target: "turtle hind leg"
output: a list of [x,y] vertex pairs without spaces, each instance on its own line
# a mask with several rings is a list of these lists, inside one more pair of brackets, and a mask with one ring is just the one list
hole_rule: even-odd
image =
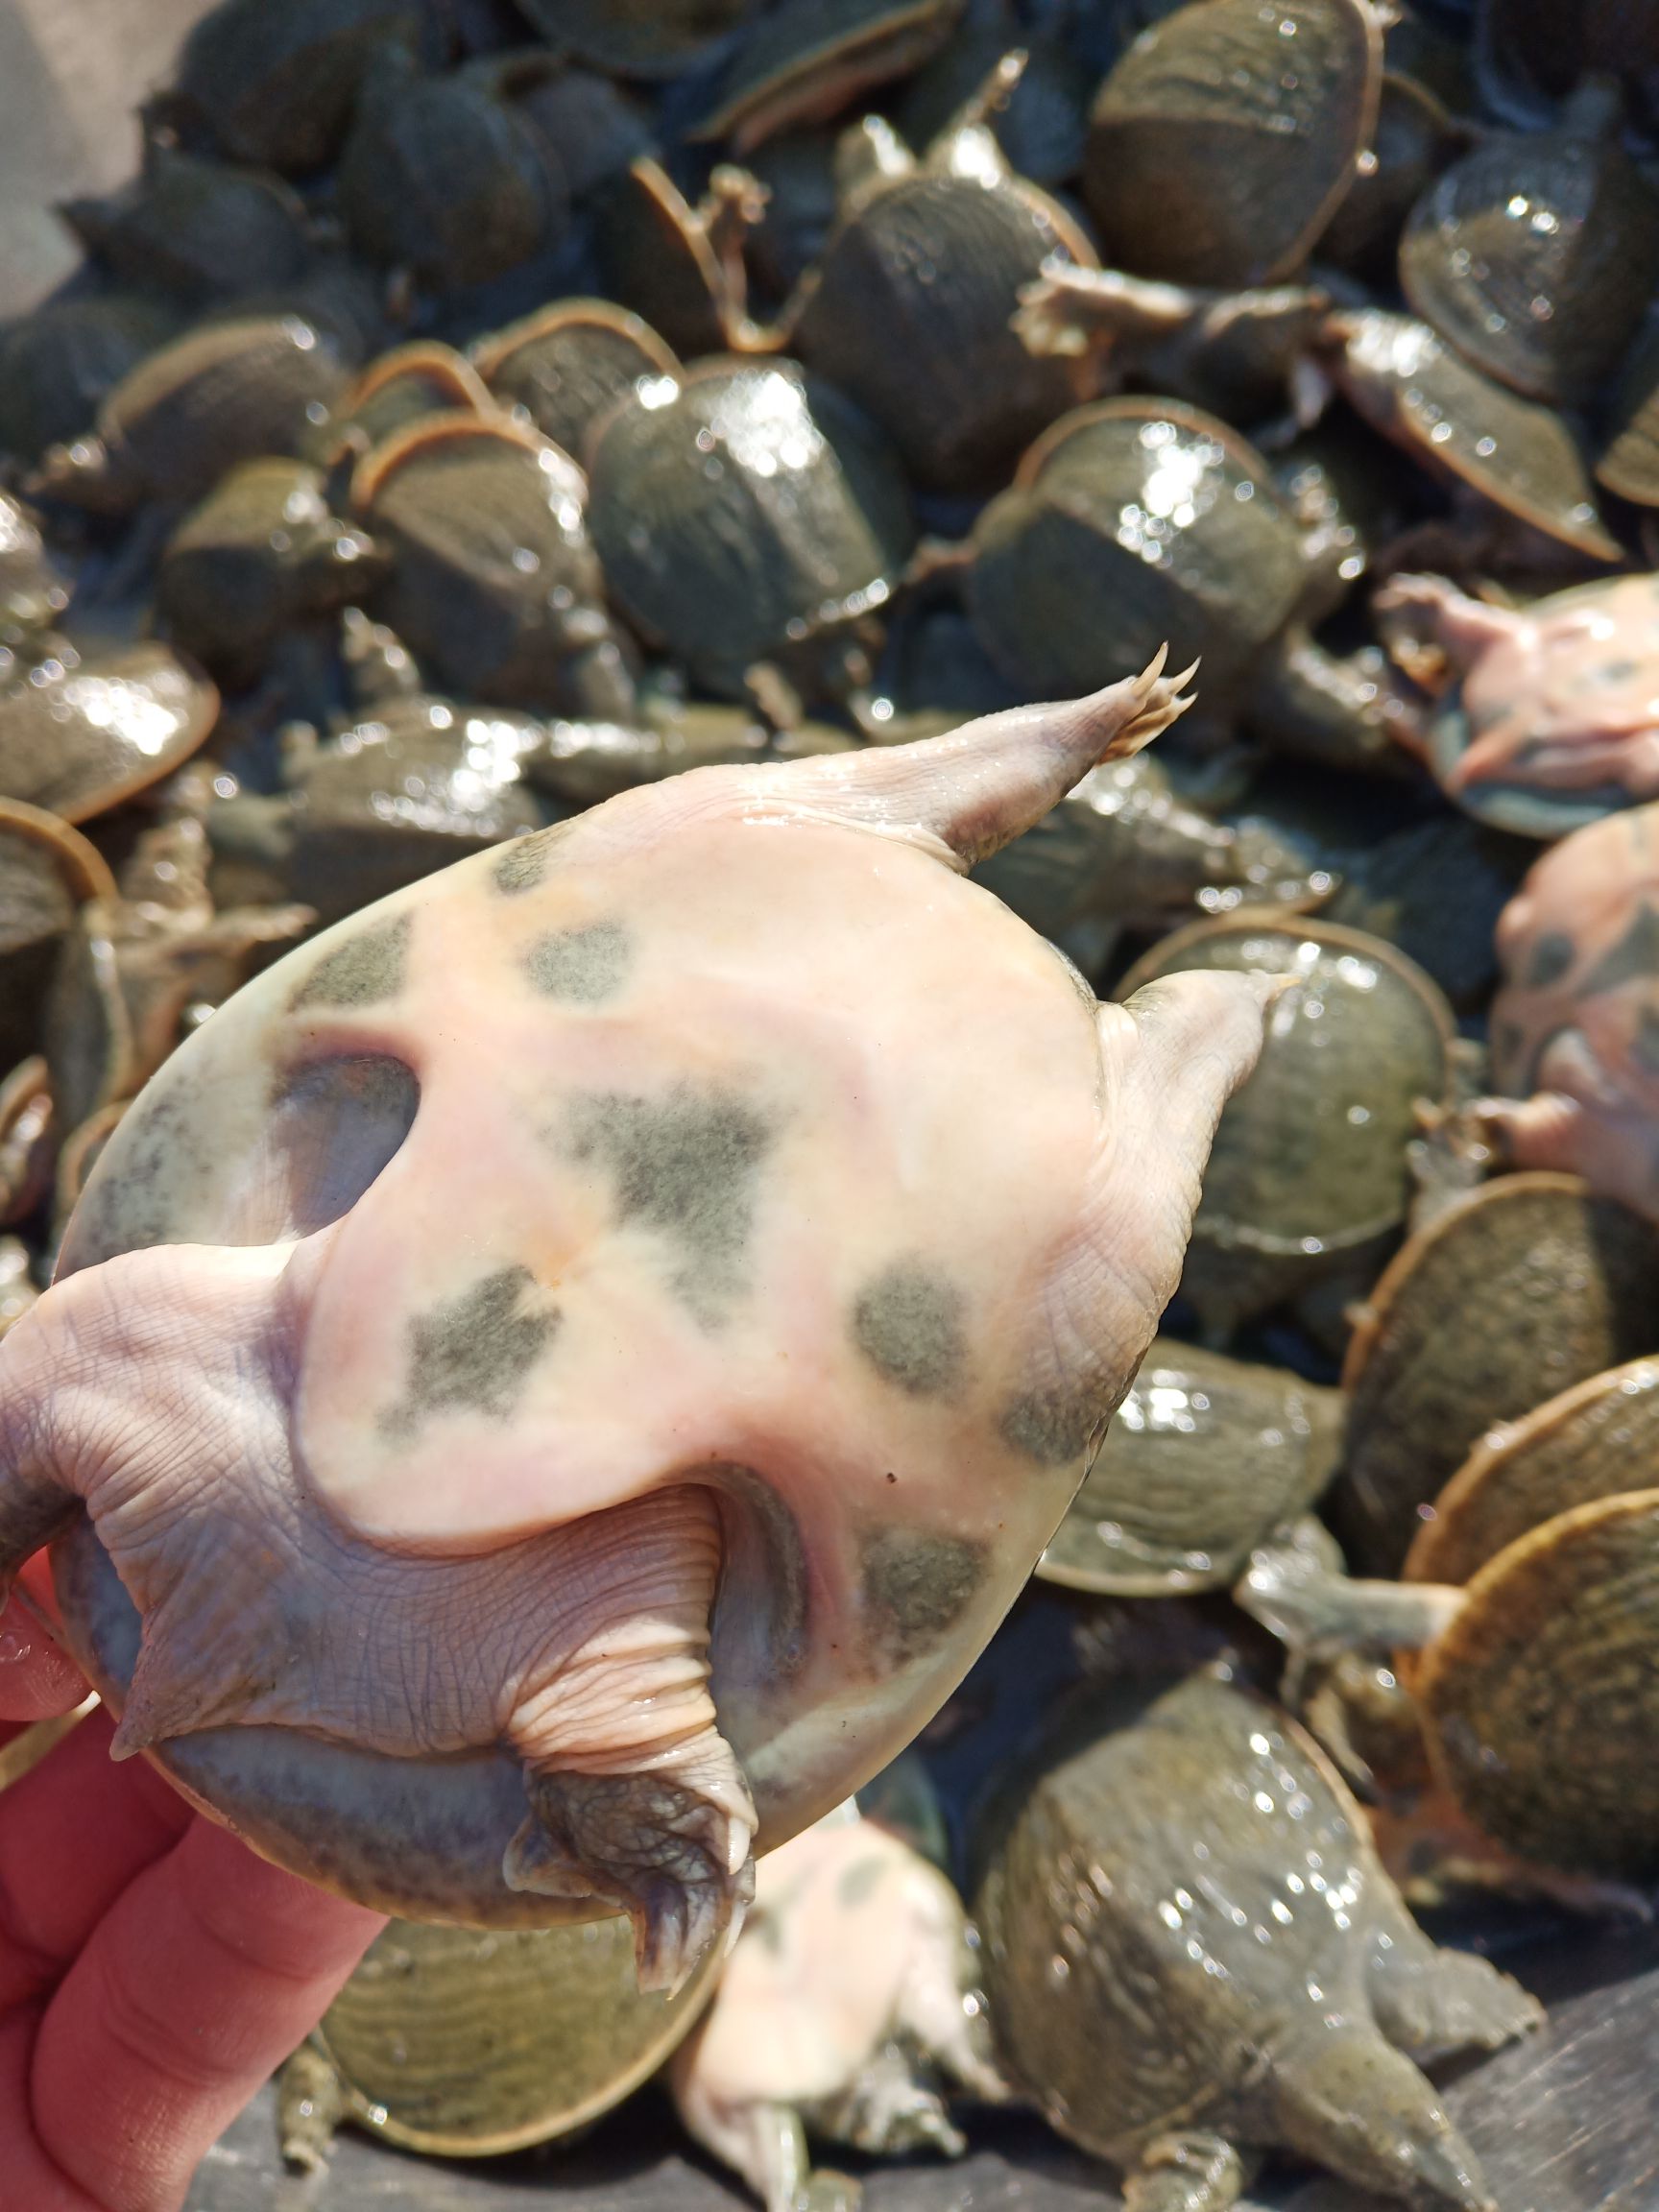
[[288,2059],[277,2080],[277,2121],[282,2160],[290,2167],[310,2176],[325,2169],[336,2131],[347,2115],[345,2092],[335,2068],[316,2041],[308,2038]]
[[1124,2212],[1224,2212],[1238,2201],[1252,2178],[1259,2161],[1220,2135],[1205,2130],[1179,2130],[1159,2137],[1148,2145],[1136,2168],[1124,2176],[1123,2188]]
[[1439,2104],[1429,2080],[1370,2023],[1351,2019],[1337,2027],[1312,2030],[1279,2053],[1272,2089],[1276,2141],[1358,2185],[1407,2202],[1419,2212],[1498,2212],[1475,2154]]
[[1436,1946],[1402,1911],[1385,1931],[1387,1947],[1375,1950],[1367,1971],[1367,1986],[1379,2029],[1394,2047],[1413,2058],[1426,2061],[1468,2050],[1493,2051],[1540,2026],[1544,2008],[1524,1987],[1478,1955]]

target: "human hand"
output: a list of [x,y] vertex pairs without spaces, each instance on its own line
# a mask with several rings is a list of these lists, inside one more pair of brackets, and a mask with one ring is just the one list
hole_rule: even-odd
[[[110,1721],[96,1711],[0,1797],[0,2212],[175,2212],[209,2145],[318,2019],[384,1922],[272,1866],[191,1809],[145,1761],[109,1762]],[[0,1746],[35,1720],[74,1710],[87,1686],[41,1626],[37,1613],[15,1596],[0,1617]]]

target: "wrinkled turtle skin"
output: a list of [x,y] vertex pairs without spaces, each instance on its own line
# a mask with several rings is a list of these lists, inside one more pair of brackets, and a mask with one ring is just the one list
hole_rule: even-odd
[[679,2115],[696,2140],[738,2173],[770,2212],[837,2201],[855,2212],[859,2185],[843,2176],[812,2176],[807,2139],[847,2146],[866,2155],[962,2154],[969,2146],[947,2113],[944,2092],[961,2089],[985,2102],[1001,2102],[1006,2090],[994,2066],[974,1936],[950,1881],[918,1852],[848,1806],[759,1862],[755,1905],[707,2011],[670,2062],[670,2082]]
[[604,581],[586,525],[587,482],[567,455],[533,431],[513,421],[449,409],[414,420],[364,457],[351,477],[350,508],[392,562],[371,603],[440,684],[464,696],[534,709],[625,716],[634,692],[603,605]]
[[1659,1216],[1659,1183],[1652,1143],[1653,1116],[1659,1099],[1659,807],[1651,804],[1606,816],[1565,838],[1535,864],[1501,918],[1497,939],[1503,978],[1492,1007],[1492,1080],[1499,1096],[1479,1103],[1479,1120],[1516,1166],[1581,1172],[1599,1190],[1653,1217]]
[[1370,1845],[1363,1813],[1312,1743],[1278,1707],[1214,1674],[1199,1672],[1171,1688],[1117,1686],[1084,1693],[1052,1734],[1036,1770],[1011,1783],[981,1841],[974,1908],[984,1939],[987,1986],[1000,2056],[1064,2135],[1128,2172],[1128,2201],[1150,2212],[1220,2212],[1246,2189],[1258,2152],[1280,2147],[1328,2166],[1348,2181],[1429,2212],[1493,2212],[1478,2165],[1412,2058],[1499,2047],[1538,2023],[1539,2007],[1482,1959],[1436,1948],[1413,1922]]
[[1659,1235],[1640,1217],[1566,1174],[1531,1172],[1502,1177],[1447,1209],[1402,1249],[1378,1283],[1352,1341],[1342,1381],[1350,1401],[1348,1443],[1331,1504],[1337,1532],[1357,1572],[1397,1574],[1418,1526],[1419,1507],[1432,1502],[1479,1438],[1498,1422],[1516,1419],[1573,1384],[1659,1347]]
[[1396,658],[1447,689],[1427,733],[1430,760],[1444,790],[1461,806],[1496,827],[1532,837],[1557,838],[1620,807],[1659,797],[1659,575],[1625,575],[1554,593],[1517,610],[1469,597],[1442,577],[1400,574],[1390,579],[1374,603],[1385,632],[1394,632]]
[[1340,1396],[1284,1370],[1240,1361],[1164,1336],[1154,1340],[1068,1514],[1037,1566],[1040,1577],[1102,1596],[1147,1597],[1232,1587],[1255,1548],[1311,1505],[1335,1469],[1341,1439]]
[[268,455],[298,453],[342,395],[349,371],[329,341],[298,315],[240,318],[204,325],[152,353],[121,379],[99,407],[95,435],[49,449],[30,484],[36,494],[103,512],[125,513],[148,499],[185,502],[201,498],[239,461]]
[[1193,925],[1165,940],[1133,968],[1118,988],[1126,992],[1188,969],[1266,970],[1290,980],[1272,1016],[1258,1070],[1229,1107],[1218,1132],[1182,1284],[1209,1328],[1219,1334],[1375,1248],[1404,1222],[1411,1192],[1406,1144],[1415,1133],[1418,1099],[1444,1100],[1450,1093],[1453,1017],[1442,996],[1427,975],[1382,940],[1319,920],[1296,921],[1247,913]]
[[[1056,1524],[1171,1294],[1214,1119],[1258,1053],[1268,977],[1172,978],[1133,1007],[1099,1006],[1048,947],[959,873],[1042,814],[1098,759],[1148,741],[1182,706],[1157,667],[1087,702],[994,717],[931,742],[675,777],[414,885],[281,959],[193,1035],[122,1119],[84,1187],[53,1287],[6,1338],[0,1558],[8,1572],[50,1536],[67,1639],[121,1719],[117,1753],[148,1748],[190,1796],[293,1870],[405,1916],[517,1927],[630,1912],[645,1985],[676,1986],[747,1896],[751,1857],[821,1815],[914,1736],[985,1644]],[[165,1431],[132,1424],[134,1396],[177,1398]]]
[[891,132],[875,125],[873,172],[854,187],[805,292],[788,341],[811,370],[846,391],[887,432],[919,488],[971,494],[996,489],[1025,442],[1064,411],[1075,395],[1068,363],[1030,354],[1010,325],[1022,287],[1036,280],[1052,258],[1094,266],[1096,259],[1085,234],[1059,204],[1013,173],[982,116],[972,109],[915,160]]
[[487,1933],[394,1920],[375,1940],[283,2078],[278,2109],[284,2157],[311,2170],[324,2163],[334,2127],[341,2118],[400,2148],[432,2155],[468,2157],[506,2154],[574,2133],[603,2116],[653,2074],[694,2023],[719,1979],[723,1962],[713,1948],[683,1989],[671,1995],[636,1988],[632,1932],[625,1918],[610,1918],[576,1926]]
[[882,607],[915,534],[906,494],[884,443],[838,395],[788,364],[712,362],[637,390],[611,413],[590,445],[590,528],[607,582],[623,611],[648,639],[664,643],[700,682],[728,696],[742,695],[747,670]]
[[1136,38],[1102,84],[1092,111],[1083,187],[1109,265],[1176,281],[1231,288],[1278,281],[1295,271],[1354,181],[1376,122],[1382,57],[1379,23],[1364,0],[1286,0],[1272,13],[1254,0],[1211,0],[1177,10]]

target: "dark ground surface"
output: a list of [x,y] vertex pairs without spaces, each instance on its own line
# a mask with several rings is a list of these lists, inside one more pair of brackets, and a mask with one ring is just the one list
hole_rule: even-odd
[[[1659,1925],[1586,1924],[1536,1908],[1495,1905],[1437,1920],[1434,1935],[1486,1951],[1547,2002],[1550,2023],[1537,2036],[1469,2067],[1440,2070],[1446,2106],[1480,2156],[1501,2212],[1659,2212]],[[469,2165],[422,2161],[346,2130],[327,2173],[313,2179],[285,2176],[277,2154],[274,2094],[268,2088],[209,2154],[187,2202],[189,2212],[755,2212],[744,2192],[687,2145],[663,2097],[648,2089],[575,2146]],[[958,1841],[969,1809],[1000,1762],[1072,1676],[1077,1607],[1050,1593],[1032,1592],[922,1746]],[[866,2171],[866,2212],[1116,2212],[1121,2201],[1110,2171],[1070,2149],[1034,2119],[986,2113],[966,2117],[974,2148],[963,2162],[890,2165]],[[1303,2171],[1272,2167],[1255,2186],[1249,2203],[1278,2212],[1382,2212],[1377,2200]],[[1190,1610],[1166,1617],[1183,1637]]]

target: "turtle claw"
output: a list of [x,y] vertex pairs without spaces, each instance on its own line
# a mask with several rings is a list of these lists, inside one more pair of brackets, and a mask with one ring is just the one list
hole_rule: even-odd
[[727,1932],[735,1930],[753,1894],[753,1809],[741,1788],[705,1794],[650,1771],[624,1775],[563,1773],[531,1776],[526,1784],[532,1811],[507,1847],[501,1871],[509,1888],[555,1897],[594,1900],[629,1916],[634,1923],[638,1987],[672,1994],[681,1988],[709,1946]]

